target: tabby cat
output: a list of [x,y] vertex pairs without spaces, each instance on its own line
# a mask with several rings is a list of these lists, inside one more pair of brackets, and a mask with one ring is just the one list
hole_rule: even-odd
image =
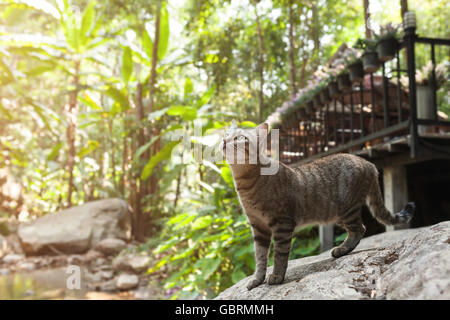
[[[266,279],[269,285],[282,283],[285,277],[294,229],[299,226],[310,224],[335,224],[344,228],[349,235],[341,245],[333,249],[331,253],[335,259],[352,251],[358,244],[366,231],[361,218],[361,209],[364,204],[368,205],[374,217],[380,222],[386,225],[406,223],[411,219],[414,211],[414,203],[409,203],[398,213],[392,214],[385,208],[378,182],[378,172],[375,165],[357,156],[346,154],[335,154],[293,168],[277,162],[278,170],[274,175],[261,175],[261,168],[270,165],[275,160],[264,155],[265,152],[258,152],[257,162],[250,162],[250,150],[260,147],[263,138],[267,136],[268,125],[264,123],[253,129],[239,129],[234,121],[231,128],[227,130],[222,142],[222,149],[231,168],[238,196],[252,228],[255,249],[256,269],[254,276],[247,286],[249,291],[265,281],[269,248],[273,236],[274,242],[274,264],[273,273]],[[229,155],[230,149],[235,159],[238,152],[245,152],[245,163],[239,163]]]

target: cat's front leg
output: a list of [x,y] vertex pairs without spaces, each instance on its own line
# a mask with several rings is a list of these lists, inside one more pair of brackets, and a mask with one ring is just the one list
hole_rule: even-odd
[[269,250],[271,238],[271,234],[269,230],[258,229],[252,226],[254,238],[255,255],[256,265],[256,270],[254,275],[247,285],[247,289],[250,290],[260,285],[264,282],[266,274],[268,257]]
[[269,285],[279,284],[284,281],[285,275],[287,269],[289,257],[291,246],[292,235],[294,230],[293,223],[287,224],[282,224],[275,226],[274,231],[274,264],[273,273],[269,276],[268,281]]

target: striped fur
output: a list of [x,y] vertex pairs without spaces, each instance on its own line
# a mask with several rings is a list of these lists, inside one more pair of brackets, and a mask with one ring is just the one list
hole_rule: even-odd
[[[292,168],[280,163],[278,172],[274,175],[260,175],[261,164],[238,164],[230,163],[239,199],[251,225],[255,244],[256,273],[248,285],[249,290],[261,284],[265,280],[269,248],[272,237],[274,241],[274,270],[267,280],[267,284],[278,284],[283,282],[288,262],[293,231],[297,226],[312,224],[336,224],[346,229],[349,237],[340,245],[332,250],[332,256],[337,258],[350,252],[357,246],[366,231],[361,219],[361,209],[364,204],[368,205],[374,217],[385,225],[409,222],[415,207],[411,202],[400,213],[392,214],[385,208],[378,183],[378,171],[373,164],[359,157],[348,154],[336,154]],[[227,148],[242,133],[242,129],[231,128],[227,133]],[[267,124],[262,124],[248,134],[258,136],[259,129],[267,130]],[[244,148],[248,153],[248,143],[243,148],[242,143],[233,145],[234,149]]]

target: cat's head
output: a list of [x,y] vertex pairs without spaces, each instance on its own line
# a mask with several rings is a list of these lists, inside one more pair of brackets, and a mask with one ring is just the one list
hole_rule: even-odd
[[225,155],[225,159],[230,165],[251,164],[260,164],[265,156],[267,141],[268,127],[268,123],[263,123],[255,128],[247,129],[238,128],[235,120],[233,120],[231,126],[226,131],[220,145],[221,149]]

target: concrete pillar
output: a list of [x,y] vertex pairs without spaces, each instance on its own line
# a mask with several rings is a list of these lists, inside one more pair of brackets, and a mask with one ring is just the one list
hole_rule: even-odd
[[[386,207],[390,212],[394,213],[398,212],[403,209],[408,200],[407,180],[406,171],[404,166],[388,166],[383,168],[384,201]],[[409,227],[408,223],[403,225],[391,226],[386,226],[386,231],[396,230],[401,229],[405,229]]]
[[334,232],[333,225],[320,225],[319,228],[319,235],[321,246],[321,252],[323,252],[332,248],[333,248],[334,244]]

